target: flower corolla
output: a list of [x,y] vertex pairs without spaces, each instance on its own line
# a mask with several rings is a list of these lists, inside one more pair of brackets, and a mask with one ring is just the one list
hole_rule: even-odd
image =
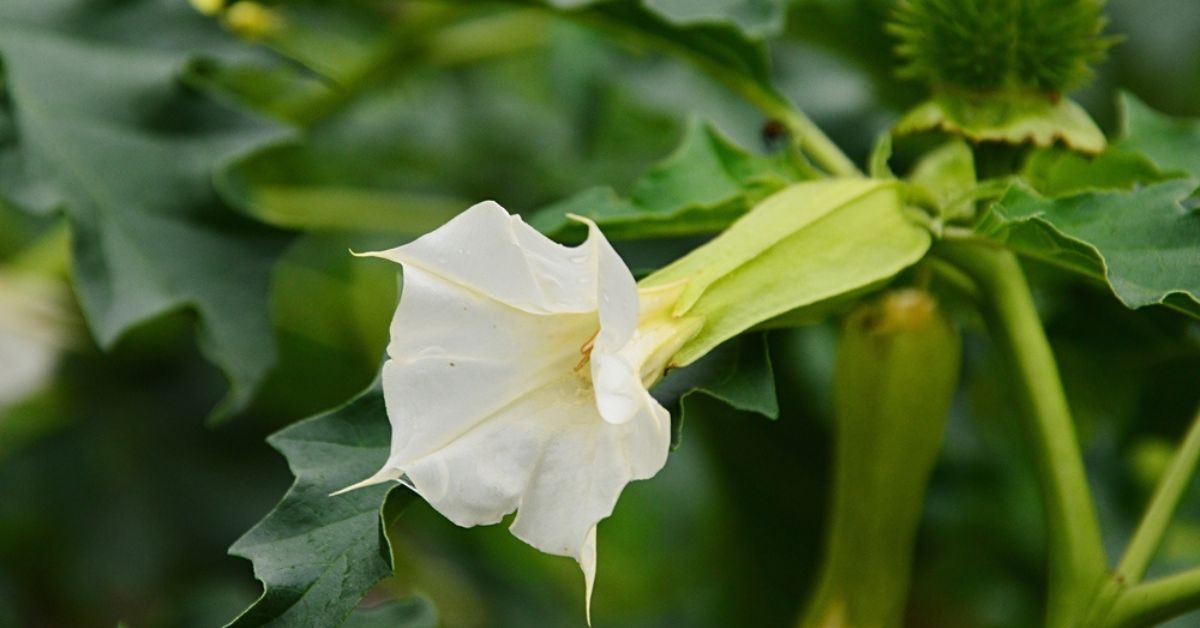
[[684,286],[672,284],[640,292],[630,271],[596,226],[588,220],[589,236],[583,244],[571,248],[553,242],[492,201],[473,206],[438,229],[404,246],[369,254],[402,264],[403,286],[382,371],[382,387],[392,431],[390,456],[378,473],[349,489],[395,479],[409,486],[448,519],[463,527],[496,523],[515,510],[511,533],[541,551],[576,558],[584,574],[589,606],[596,565],[596,525],[610,514],[627,482],[652,477],[665,465],[670,441],[670,415],[646,390],[662,375],[673,353],[697,332],[700,321],[670,314]]

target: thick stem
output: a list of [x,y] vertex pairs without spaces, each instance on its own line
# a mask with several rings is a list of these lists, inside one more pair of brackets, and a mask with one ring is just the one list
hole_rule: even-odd
[[1049,594],[1046,625],[1051,628],[1072,626],[1086,609],[1105,573],[1106,561],[1095,511],[1073,425],[1054,358],[1019,263],[1011,252],[969,243],[943,243],[936,252],[970,276],[980,288],[982,314],[1000,354],[1016,385],[1015,393],[1023,414],[1039,477],[1048,539]]

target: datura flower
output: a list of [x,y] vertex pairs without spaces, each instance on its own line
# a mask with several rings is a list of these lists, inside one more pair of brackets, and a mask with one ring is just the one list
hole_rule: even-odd
[[596,564],[596,526],[611,513],[625,484],[653,476],[665,465],[670,441],[670,415],[646,390],[662,375],[672,355],[699,330],[700,320],[672,316],[683,282],[640,291],[630,271],[593,222],[587,221],[589,237],[573,249],[553,242],[493,202],[483,202],[410,244],[371,254],[403,265],[403,292],[393,323],[381,382],[392,430],[390,456],[377,474],[345,490],[391,480],[405,483],[445,516],[462,527],[496,523],[516,509],[510,532],[541,551],[575,558],[584,572],[589,611]]

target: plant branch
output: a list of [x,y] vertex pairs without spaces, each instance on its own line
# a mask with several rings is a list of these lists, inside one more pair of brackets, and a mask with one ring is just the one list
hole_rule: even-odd
[[943,242],[935,253],[959,268],[975,282],[980,290],[982,313],[998,350],[1016,385],[1016,396],[1025,418],[1040,483],[1048,541],[1049,594],[1046,625],[1050,628],[1072,626],[1091,600],[1106,571],[1106,560],[1099,532],[1099,527],[1070,413],[1054,359],[1020,265],[1012,252],[977,244]]
[[1112,627],[1127,628],[1141,628],[1155,625],[1184,613],[1200,608],[1200,567],[1138,585],[1124,591],[1117,599],[1104,625]]
[[1169,467],[1161,479],[1136,531],[1116,570],[1116,576],[1123,579],[1127,585],[1140,581],[1157,550],[1182,496],[1192,479],[1200,459],[1200,414],[1196,415]]
[[[1159,612],[1155,604],[1175,609],[1177,602],[1169,597],[1158,597],[1172,591],[1187,597],[1176,588],[1152,589],[1155,595],[1147,596],[1138,585],[1157,551],[1180,500],[1193,477],[1200,457],[1200,414],[1198,414],[1181,443],[1170,465],[1160,480],[1153,496],[1117,568],[1091,604],[1085,625],[1124,626],[1129,624],[1122,614],[1129,613],[1132,603],[1140,614],[1153,614]],[[1200,604],[1199,600],[1182,610],[1189,610]]]
[[795,145],[830,175],[842,177],[860,177],[863,173],[828,136],[805,114],[778,92],[750,77],[696,53],[687,46],[650,32],[629,28],[620,19],[613,19],[599,13],[584,11],[556,11],[543,5],[537,5],[544,9],[637,42],[644,43],[687,59],[704,72],[727,87],[768,116],[783,123],[787,128]]

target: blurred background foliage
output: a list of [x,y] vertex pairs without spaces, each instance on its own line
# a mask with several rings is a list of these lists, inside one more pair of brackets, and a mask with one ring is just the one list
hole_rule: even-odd
[[[346,253],[410,240],[481,198],[529,213],[595,185],[627,194],[639,174],[671,153],[692,117],[707,121],[735,143],[762,154],[777,150],[762,113],[678,57],[524,3],[294,0],[271,5],[272,14],[206,17],[181,0],[4,0],[0,14],[0,309],[37,343],[0,346],[0,375],[26,368],[31,392],[0,397],[0,626],[214,626],[229,620],[259,595],[248,561],[226,556],[227,546],[270,508],[292,480],[284,462],[262,439],[297,418],[337,405],[370,383],[378,366],[397,292],[394,269]],[[605,529],[593,616],[596,626],[778,626],[790,624],[805,600],[819,554],[828,470],[829,398],[835,327],[828,324],[768,335],[782,407],[778,421],[741,413],[707,397],[690,400],[681,445],[658,478],[630,485]],[[1044,579],[1039,498],[996,366],[978,330],[967,325],[965,377],[924,510],[908,617],[910,626],[1030,626],[1038,623]],[[1076,414],[1110,549],[1119,549],[1200,397],[1200,329],[1161,308],[1129,312],[1102,290],[1033,266],[1038,295]],[[861,163],[878,133],[924,96],[921,86],[897,79],[886,0],[708,1],[650,0],[646,3],[684,23],[729,15],[747,37],[767,40],[773,81]],[[397,574],[377,587],[351,625],[499,626],[579,626],[583,603],[575,564],[528,549],[500,527],[460,530],[419,501],[395,523]],[[1169,114],[1200,116],[1200,5],[1191,0],[1109,0],[1110,32],[1125,36],[1077,99],[1111,132],[1118,88]],[[1169,535],[1156,571],[1200,562],[1200,494],[1198,487]],[[651,268],[694,245],[695,240],[616,243],[634,267]],[[91,277],[68,261],[107,253],[114,262]],[[162,221],[141,220],[150,202],[172,208]],[[381,604],[416,593],[432,603]]]

